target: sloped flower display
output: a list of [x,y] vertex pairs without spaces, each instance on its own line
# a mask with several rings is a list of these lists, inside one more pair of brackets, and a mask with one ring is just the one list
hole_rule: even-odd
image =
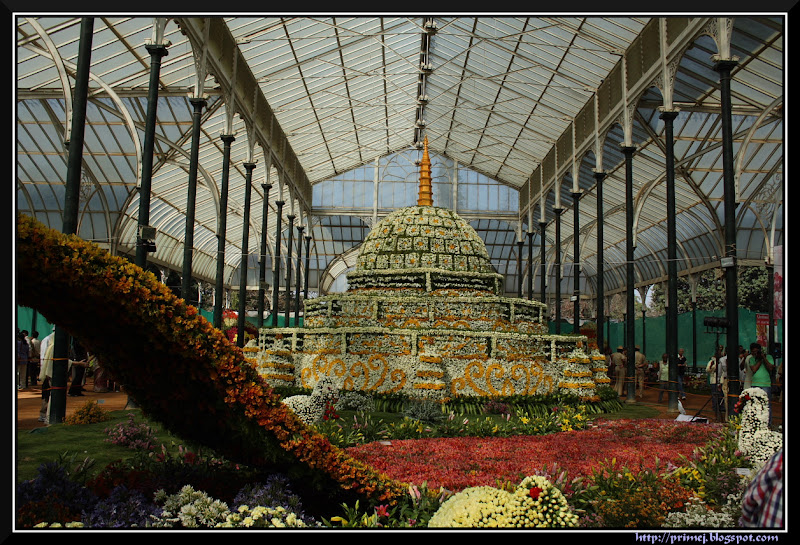
[[48,229],[32,218],[20,214],[17,225],[18,303],[38,310],[46,319],[83,341],[149,417],[186,439],[208,446],[232,461],[254,465],[294,466],[327,476],[344,489],[369,498],[391,501],[404,493],[406,487],[333,447],[327,439],[302,423],[247,361],[242,351],[234,346],[195,309],[176,296],[154,276],[122,258],[112,256],[92,243]]

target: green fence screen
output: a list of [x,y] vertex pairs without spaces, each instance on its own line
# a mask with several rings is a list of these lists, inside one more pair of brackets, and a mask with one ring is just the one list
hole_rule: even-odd
[[[678,316],[678,347],[684,348],[689,366],[694,364],[703,368],[713,354],[717,341],[722,345],[726,346],[726,335],[709,332],[703,323],[705,317],[723,315],[718,311],[698,311],[694,313],[683,313]],[[666,316],[639,318],[635,319],[635,343],[650,360],[658,360],[665,351],[666,343]],[[739,308],[739,343],[746,348],[754,341],[766,346],[767,333],[762,314]],[[39,331],[41,339],[52,332],[53,326],[41,315],[31,308],[17,306],[17,326],[20,330]],[[604,326],[603,335],[608,345],[615,349],[626,344],[624,323],[611,321]],[[783,321],[778,319],[775,329],[775,342],[783,345]],[[574,331],[571,323],[562,320],[561,333],[568,334]],[[201,310],[200,314],[213,323],[213,312]],[[278,327],[284,327],[285,321],[284,315],[278,314]],[[247,317],[248,322],[257,327],[257,318]],[[555,323],[551,322],[549,326],[550,333],[555,333]],[[272,322],[270,316],[263,321],[268,327]]]
[[[724,316],[722,311],[697,311],[693,313],[683,313],[678,316],[678,347],[684,349],[688,364],[704,368],[714,352],[716,343],[726,347],[726,333],[717,334],[707,329],[703,324],[705,318],[711,316]],[[659,360],[666,350],[666,316],[639,318],[635,320],[635,343],[650,361]],[[757,313],[740,307],[738,316],[739,326],[739,344],[748,349],[751,342],[758,342],[765,347],[767,343],[766,316],[762,313]],[[626,346],[626,332],[624,322],[612,322],[604,324],[603,335],[606,343],[614,350],[619,346]],[[777,320],[774,334],[776,343],[783,344],[783,320]],[[562,320],[561,334],[569,334],[573,332],[573,324]],[[552,334],[556,331],[555,323],[551,321],[549,330]]]

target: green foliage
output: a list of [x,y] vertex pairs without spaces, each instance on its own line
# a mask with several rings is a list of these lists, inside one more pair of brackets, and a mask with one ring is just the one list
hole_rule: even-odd
[[741,415],[730,418],[723,433],[703,447],[698,447],[690,459],[684,458],[685,462],[672,473],[686,486],[694,490],[697,494],[707,505],[722,506],[727,502],[730,495],[740,495],[749,481],[748,476],[738,475],[737,468],[751,468],[753,464],[738,451],[738,432],[741,422]]
[[429,490],[426,482],[419,486],[410,485],[407,494],[401,497],[395,505],[378,504],[362,509],[358,500],[352,505],[343,502],[340,506],[343,515],[335,516],[323,521],[325,526],[337,528],[422,528],[427,527],[428,522],[449,494],[442,490],[436,492]]
[[679,479],[666,473],[657,466],[653,469],[640,467],[635,469],[618,465],[615,459],[605,460],[594,469],[591,477],[577,484],[571,496],[571,502],[580,508],[580,511],[589,515],[588,519],[593,521],[592,525],[597,525],[607,528],[657,528],[663,524],[668,513],[684,510],[693,494]]
[[[766,266],[749,267],[739,266],[737,270],[737,286],[739,306],[755,312],[767,312],[771,293],[771,279]],[[725,278],[720,269],[710,269],[699,274],[696,289],[696,298],[697,309],[709,311],[725,309]],[[688,280],[684,277],[678,277],[678,313],[684,313],[692,310],[691,288]],[[653,286],[651,309],[658,315],[665,313],[665,292],[662,285],[658,284]]]
[[336,409],[339,411],[350,410],[358,412],[369,412],[374,411],[375,406],[372,395],[357,391],[344,391],[340,393],[339,398],[336,403]]
[[406,403],[403,415],[411,419],[418,420],[423,422],[434,423],[444,420],[446,416],[442,409],[442,405],[436,401],[428,399],[421,399],[417,400],[410,400]]

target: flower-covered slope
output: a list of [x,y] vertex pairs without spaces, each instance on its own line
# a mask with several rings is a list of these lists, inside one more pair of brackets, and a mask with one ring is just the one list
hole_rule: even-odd
[[17,235],[17,303],[37,309],[48,320],[84,342],[149,417],[159,421],[176,434],[209,447],[232,460],[248,464],[303,464],[308,468],[325,473],[344,488],[368,497],[390,500],[403,494],[405,487],[332,446],[326,438],[304,425],[279,399],[234,345],[192,307],[176,296],[149,272],[88,242],[49,229],[29,216],[19,215]]

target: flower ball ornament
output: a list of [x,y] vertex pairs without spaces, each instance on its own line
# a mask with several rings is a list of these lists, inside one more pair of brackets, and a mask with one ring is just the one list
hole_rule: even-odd
[[742,391],[734,410],[742,415],[741,426],[738,439],[738,449],[757,466],[762,465],[783,446],[783,439],[781,433],[769,430],[769,400],[766,393],[761,388],[750,388]]
[[563,494],[543,476],[528,476],[519,483],[512,492],[487,486],[471,487],[457,493],[446,500],[429,521],[428,527],[471,528],[552,528],[575,527],[578,523],[578,516],[572,512]]

